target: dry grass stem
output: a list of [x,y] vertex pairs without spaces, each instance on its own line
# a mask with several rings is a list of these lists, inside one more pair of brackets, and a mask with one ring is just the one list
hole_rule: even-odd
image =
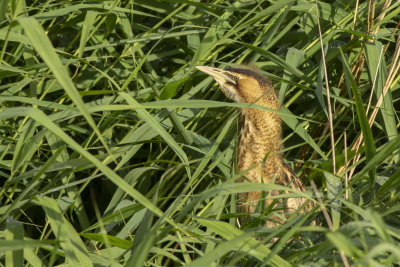
[[333,127],[332,109],[331,106],[330,93],[328,76],[326,64],[325,59],[325,55],[323,43],[322,36],[321,28],[319,19],[318,2],[317,0],[316,1],[317,22],[318,24],[319,38],[320,42],[322,59],[323,60],[324,74],[326,91],[326,95],[328,112],[329,127],[330,131],[331,149],[332,157],[333,173],[336,174],[336,164],[335,145],[335,141]]

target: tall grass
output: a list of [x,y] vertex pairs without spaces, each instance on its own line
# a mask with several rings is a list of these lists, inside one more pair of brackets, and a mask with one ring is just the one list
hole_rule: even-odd
[[[65,264],[69,266],[260,266],[323,265],[392,266],[400,264],[400,203],[399,68],[400,44],[399,39],[400,1],[324,1],[288,0],[272,1],[240,0],[181,1],[159,0],[113,1],[16,1],[0,2],[0,130],[1,222],[0,257],[2,266],[52,266]],[[274,228],[264,228],[264,221],[273,218],[278,208],[266,207],[253,214],[241,214],[236,211],[236,193],[286,189],[273,184],[240,184],[235,166],[239,124],[239,108],[247,105],[231,103],[225,98],[212,79],[195,70],[195,65],[209,65],[223,68],[240,64],[255,66],[273,82],[282,104],[281,116],[284,129],[285,158],[309,188],[305,193],[290,191],[277,198],[307,196],[317,207],[306,214],[295,213],[284,223]],[[253,217],[239,226],[239,217]]]

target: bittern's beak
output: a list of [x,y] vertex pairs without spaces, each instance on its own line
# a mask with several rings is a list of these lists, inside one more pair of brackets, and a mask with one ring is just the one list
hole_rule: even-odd
[[220,86],[221,89],[227,97],[239,103],[243,101],[242,100],[237,90],[238,84],[239,76],[232,72],[232,71],[215,68],[206,66],[196,66],[197,69],[213,77]]
[[233,85],[235,85],[237,84],[236,79],[237,81],[237,77],[230,72],[225,70],[207,66],[196,66],[197,69],[213,77],[221,86],[224,84],[229,83]]

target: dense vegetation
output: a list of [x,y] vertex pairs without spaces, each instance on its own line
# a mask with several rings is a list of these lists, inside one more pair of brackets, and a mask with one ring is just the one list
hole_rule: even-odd
[[[1,266],[50,266],[64,264],[71,266],[181,266],[253,266],[328,265],[387,266],[400,264],[400,194],[399,77],[399,1],[217,0],[200,1],[186,0],[83,1],[0,1],[0,161],[1,191],[0,196]],[[297,192],[283,193],[279,198],[306,196],[316,203],[316,208],[306,214],[295,213],[283,224],[275,228],[265,228],[263,223],[279,211],[275,208],[265,207],[254,214],[240,214],[236,211],[237,193],[249,191],[268,191],[277,187],[272,184],[241,184],[235,168],[239,123],[239,105],[228,101],[213,80],[195,69],[196,65],[226,67],[239,64],[254,65],[274,83],[283,107],[280,112],[284,128],[285,159],[309,188],[305,194]],[[253,217],[239,227],[237,221],[244,216]]]

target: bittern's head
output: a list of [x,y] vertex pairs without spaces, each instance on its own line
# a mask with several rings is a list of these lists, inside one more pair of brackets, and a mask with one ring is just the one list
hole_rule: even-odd
[[276,96],[269,81],[261,74],[256,71],[246,68],[230,68],[225,70],[206,66],[196,66],[197,69],[213,77],[220,86],[225,95],[236,102],[241,103],[249,103],[264,102],[264,104],[273,108],[278,108],[279,106]]

